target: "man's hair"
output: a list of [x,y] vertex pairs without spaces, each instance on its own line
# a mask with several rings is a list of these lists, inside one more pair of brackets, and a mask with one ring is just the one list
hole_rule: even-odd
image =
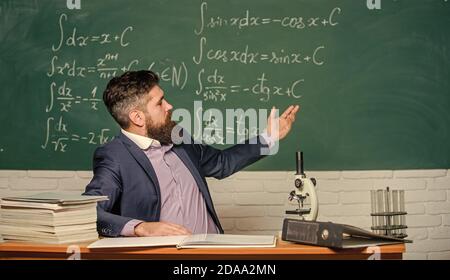
[[141,110],[145,110],[145,106],[148,101],[147,95],[152,88],[159,83],[159,78],[154,72],[142,70],[140,71],[128,71],[119,77],[115,77],[110,80],[103,94],[103,101],[112,116],[121,127],[125,129],[129,127],[130,123],[128,116],[130,110],[137,108]]

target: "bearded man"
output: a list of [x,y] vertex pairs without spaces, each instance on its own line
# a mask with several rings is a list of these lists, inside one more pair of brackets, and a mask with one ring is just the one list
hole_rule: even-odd
[[118,77],[113,78],[108,84],[103,95],[103,100],[109,112],[121,128],[120,134],[108,143],[97,148],[94,154],[93,165],[94,176],[86,188],[85,195],[108,195],[109,201],[99,202],[97,210],[98,215],[97,226],[99,234],[112,237],[121,236],[151,236],[180,235],[206,233],[224,233],[214,207],[205,177],[225,178],[264,157],[262,150],[273,145],[275,141],[282,139],[289,133],[299,107],[291,106],[277,119],[278,129],[277,133],[273,132],[269,123],[267,131],[242,143],[223,150],[216,149],[210,146],[189,141],[175,145],[171,139],[176,123],[171,120],[171,111],[173,107],[165,98],[164,92],[159,85],[159,77],[151,71],[129,71]]

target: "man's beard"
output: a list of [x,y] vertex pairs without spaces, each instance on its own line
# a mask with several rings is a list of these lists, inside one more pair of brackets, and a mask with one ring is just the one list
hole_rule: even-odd
[[172,139],[171,137],[173,128],[177,125],[177,123],[171,120],[172,113],[169,111],[165,120],[163,124],[159,125],[155,125],[149,116],[146,117],[148,118],[147,125],[147,131],[148,137],[149,137],[158,141],[163,145],[168,145],[173,143]]

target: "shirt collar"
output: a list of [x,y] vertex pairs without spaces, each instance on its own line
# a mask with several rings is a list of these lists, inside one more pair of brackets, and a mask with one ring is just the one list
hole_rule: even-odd
[[121,132],[137,145],[140,149],[145,150],[149,149],[151,145],[156,146],[161,146],[160,142],[154,139],[129,132],[123,129],[121,129]]

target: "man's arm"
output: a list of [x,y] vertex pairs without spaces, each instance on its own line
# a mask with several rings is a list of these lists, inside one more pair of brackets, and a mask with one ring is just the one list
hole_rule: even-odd
[[85,195],[107,195],[110,200],[99,202],[97,208],[97,227],[98,231],[101,235],[115,237],[120,235],[124,226],[133,219],[110,213],[120,197],[122,191],[119,165],[105,152],[103,147],[99,147],[94,154],[94,164],[93,168],[94,176],[90,183],[86,187]]
[[85,195],[104,195],[108,196],[109,200],[98,203],[97,212],[97,230],[101,235],[113,237],[122,236],[151,236],[174,235],[186,235],[191,233],[182,226],[164,222],[146,222],[110,213],[120,198],[122,191],[120,168],[117,162],[112,159],[105,150],[101,147],[94,152],[94,177],[86,188]]
[[264,157],[261,153],[261,149],[268,146],[267,145],[264,139],[260,136],[256,136],[256,139],[246,140],[243,144],[238,144],[223,150],[220,150],[208,145],[200,144],[195,145],[200,155],[200,166],[203,173],[206,177],[213,177],[218,179],[222,179],[227,177]]
[[289,133],[294,122],[296,114],[299,110],[299,105],[293,106],[287,108],[280,117],[276,117],[276,109],[273,107],[271,113],[268,119],[267,131],[255,138],[247,140],[242,144],[235,145],[224,150],[219,150],[207,145],[200,144],[195,145],[200,155],[200,165],[203,172],[206,177],[213,177],[220,179],[227,177],[240,170],[252,164],[268,154],[262,152],[264,148],[266,152],[276,141],[282,140]]

